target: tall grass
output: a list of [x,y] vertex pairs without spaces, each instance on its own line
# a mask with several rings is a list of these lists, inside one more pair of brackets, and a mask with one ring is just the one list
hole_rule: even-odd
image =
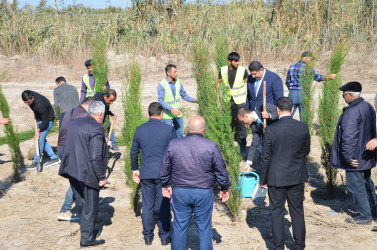
[[88,51],[98,34],[102,31],[107,46],[117,51],[132,49],[146,55],[153,56],[167,54],[190,54],[190,46],[196,37],[211,44],[219,33],[230,39],[231,49],[247,56],[259,57],[259,55],[279,52],[287,55],[298,54],[308,41],[314,40],[313,48],[331,48],[340,38],[349,37],[355,42],[374,45],[376,41],[375,9],[366,7],[366,0],[343,1],[337,0],[331,2],[310,0],[306,1],[282,0],[277,3],[269,4],[264,1],[230,1],[225,4],[219,1],[199,1],[188,4],[177,4],[171,1],[149,1],[143,2],[135,1],[133,7],[125,9],[109,8],[102,10],[95,10],[78,5],[68,7],[60,6],[53,8],[42,5],[35,8],[25,6],[13,12],[6,4],[0,8],[0,53],[5,55],[24,54],[32,55],[36,53],[50,56],[56,60],[69,60],[68,55],[75,51]]
[[131,198],[130,196],[131,207],[135,210],[137,209],[138,199],[139,201],[138,189],[140,185],[135,183],[132,178],[133,173],[131,169],[130,153],[132,142],[133,136],[136,130],[136,127],[144,123],[146,119],[143,117],[141,105],[141,97],[142,85],[141,70],[140,65],[135,62],[125,67],[125,75],[127,80],[123,86],[123,99],[122,101],[124,113],[124,124],[122,134],[126,143],[125,162],[125,166],[126,180],[131,189]]
[[[230,197],[227,203],[227,205],[234,219],[237,218],[241,202],[240,193],[240,189],[238,184],[239,164],[241,160],[239,152],[239,148],[234,146],[234,135],[230,126],[231,122],[230,111],[230,103],[224,100],[222,93],[222,89],[216,92],[216,87],[217,79],[214,73],[211,69],[210,62],[209,45],[198,41],[194,44],[192,53],[193,57],[193,69],[197,84],[197,94],[199,102],[199,106],[198,110],[200,115],[203,116],[206,121],[206,127],[205,136],[209,139],[215,141],[219,146],[227,166],[230,180],[232,184],[229,190]],[[223,50],[225,47],[221,49],[217,48],[217,52],[224,56]],[[221,57],[216,54],[217,59]]]
[[342,75],[339,73],[346,57],[349,51],[350,47],[347,43],[338,43],[335,47],[330,59],[329,70],[328,74],[337,74],[336,79],[325,81],[320,98],[319,105],[320,140],[322,149],[321,158],[321,163],[325,170],[326,176],[326,186],[330,194],[333,195],[335,190],[336,184],[337,169],[331,167],[330,162],[331,150],[334,138],[334,135],[338,119],[340,115],[341,111],[339,107],[340,93],[339,89],[342,84]]
[[[12,123],[8,123],[10,124],[4,125],[4,130],[6,137],[6,143],[8,144],[11,154],[11,156],[13,164],[13,174],[12,179],[17,182],[20,178],[20,174],[19,170],[21,157],[20,142],[20,140],[18,134],[14,132],[13,126]],[[2,90],[2,85],[0,84],[0,110],[4,118],[9,118],[10,116],[10,109],[7,101],[5,95]],[[5,78],[6,73],[3,73],[0,77],[0,82]]]

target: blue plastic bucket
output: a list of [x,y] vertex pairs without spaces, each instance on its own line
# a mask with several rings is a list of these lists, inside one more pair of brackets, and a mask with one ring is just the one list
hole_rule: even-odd
[[259,181],[259,177],[257,173],[251,171],[247,171],[245,172],[241,172],[239,175],[239,183],[241,190],[241,197],[247,197],[251,198],[252,195],[256,185]]

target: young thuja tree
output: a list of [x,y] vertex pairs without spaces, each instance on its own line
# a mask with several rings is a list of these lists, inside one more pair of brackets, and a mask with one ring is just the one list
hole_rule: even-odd
[[101,32],[97,35],[96,39],[93,44],[91,57],[92,59],[93,74],[95,78],[95,92],[106,92],[106,87],[108,76],[108,64],[106,55],[107,51],[107,47],[105,38],[103,33]]
[[230,197],[227,204],[234,219],[237,217],[239,209],[241,203],[239,183],[238,184],[239,164],[241,160],[238,147],[234,147],[234,135],[230,126],[231,122],[230,111],[230,103],[224,100],[222,88],[216,91],[217,79],[210,66],[208,46],[200,42],[195,42],[192,53],[193,57],[193,63],[194,73],[197,83],[197,94],[199,102],[199,114],[205,118],[206,122],[206,127],[205,136],[209,139],[215,141],[219,146],[227,166],[230,180],[232,184],[229,190]]
[[132,191],[131,196],[130,203],[131,201],[131,207],[135,210],[137,209],[138,199],[139,199],[138,192],[139,185],[133,181],[130,158],[130,151],[132,143],[133,136],[135,132],[136,127],[144,123],[146,119],[143,117],[141,105],[141,93],[142,89],[141,76],[141,70],[140,65],[134,62],[125,68],[125,73],[127,81],[123,85],[123,95],[122,102],[124,113],[124,126],[122,132],[127,147],[125,155],[125,166],[126,180]]
[[218,72],[220,72],[221,67],[224,66],[228,65],[228,59],[229,49],[227,44],[226,39],[224,35],[218,32],[215,38],[215,51],[214,58],[217,71]]
[[[20,140],[18,134],[14,132],[13,126],[12,123],[8,123],[10,124],[4,125],[4,130],[6,137],[6,142],[10,148],[11,156],[13,164],[13,174],[12,179],[17,182],[20,178],[20,174],[19,170],[21,157],[21,152],[19,144],[20,144]],[[2,86],[0,83],[0,109],[3,117],[5,118],[9,118],[10,116],[10,109],[8,103],[2,90]],[[0,78],[0,82],[4,79],[6,74],[4,72],[3,74]]]
[[342,78],[340,72],[341,67],[344,63],[344,59],[349,52],[350,46],[346,43],[340,43],[336,45],[331,57],[329,67],[329,73],[333,74],[337,74],[336,78],[325,82],[320,96],[319,107],[319,111],[320,139],[322,151],[321,158],[321,163],[325,170],[326,176],[326,186],[330,194],[333,195],[335,190],[336,184],[337,169],[331,167],[330,162],[331,150],[338,119],[342,110],[339,107],[340,94],[339,89],[342,84]]
[[315,109],[313,103],[314,93],[314,89],[315,89],[313,84],[314,76],[314,70],[315,62],[316,61],[312,60],[308,62],[307,62],[301,76],[300,76],[301,98],[301,103],[303,110],[301,117],[302,121],[307,122],[311,136],[313,133],[313,128],[312,124],[314,116]]

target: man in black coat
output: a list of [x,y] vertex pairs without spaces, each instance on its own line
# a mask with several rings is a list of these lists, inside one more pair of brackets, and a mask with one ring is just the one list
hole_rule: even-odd
[[[159,102],[154,102],[149,105],[148,112],[150,119],[148,122],[136,128],[130,153],[131,163],[131,167],[133,171],[133,178],[136,183],[141,183],[142,193],[142,204],[143,210],[142,214],[143,232],[145,243],[147,245],[151,245],[154,235],[153,231],[155,226],[154,217],[154,207],[157,193],[157,198],[159,209],[159,217],[158,221],[159,233],[162,245],[166,245],[170,243],[170,199],[163,197],[162,192],[161,182],[159,178],[160,167],[165,150],[171,140],[176,138],[176,133],[173,127],[162,122],[163,108]],[[141,160],[140,173],[138,162],[140,149],[142,154]]]
[[294,249],[304,249],[306,234],[303,203],[304,197],[304,184],[308,178],[308,174],[306,166],[305,157],[310,153],[310,138],[309,129],[307,123],[294,120],[291,116],[293,109],[293,101],[288,97],[283,97],[278,99],[276,104],[279,120],[267,127],[264,136],[262,156],[262,164],[260,178],[260,183],[262,188],[268,188],[270,206],[272,218],[272,227],[275,249],[284,249],[284,218],[285,202],[288,201],[289,211],[292,220],[293,234],[295,241]]
[[99,197],[99,189],[107,183],[105,176],[107,163],[107,148],[104,130],[102,124],[105,111],[105,107],[103,103],[96,101],[89,105],[88,112],[90,115],[82,118],[74,119],[69,124],[67,137],[65,143],[61,166],[58,174],[69,179],[77,205],[79,206],[81,239],[80,244],[81,247],[93,246],[103,244],[105,240],[96,240],[94,231],[95,221],[98,213]]
[[254,111],[248,109],[242,108],[238,111],[238,120],[243,123],[245,127],[250,126],[253,136],[251,145],[248,151],[247,160],[245,165],[243,171],[247,171],[253,163],[254,165],[259,155],[262,150],[262,145],[261,140],[263,136],[264,119],[266,119],[268,125],[276,121],[278,117],[276,107],[275,105],[267,103],[266,107],[266,111],[262,111],[264,107],[260,107],[258,110]]
[[350,82],[340,87],[340,90],[343,91],[343,97],[349,106],[342,109],[344,113],[340,116],[335,133],[331,154],[331,159],[330,163],[332,167],[346,170],[346,184],[348,191],[352,194],[356,209],[357,215],[353,218],[347,218],[346,221],[353,224],[371,224],[372,218],[377,220],[377,211],[376,207],[377,203],[374,184],[371,178],[371,168],[375,167],[376,163],[374,152],[369,150],[372,147],[367,143],[376,136],[376,115],[373,106],[360,97],[362,87],[359,82]]

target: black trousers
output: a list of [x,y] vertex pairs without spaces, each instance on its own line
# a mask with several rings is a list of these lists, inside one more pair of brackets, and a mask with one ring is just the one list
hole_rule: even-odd
[[306,234],[303,203],[304,197],[304,183],[295,185],[282,187],[275,187],[271,186],[268,190],[270,205],[271,212],[272,216],[272,231],[275,245],[275,249],[284,249],[284,218],[285,202],[288,201],[289,213],[291,217],[292,223],[293,233],[293,237],[295,241],[294,249],[305,249],[305,240]]
[[79,209],[80,219],[79,223],[80,223],[81,238],[80,241],[82,243],[88,243],[94,240],[94,232],[95,222],[97,218],[99,205],[99,190],[86,186],[84,183],[72,178],[69,179],[71,185],[74,196],[76,200],[76,203]]
[[241,151],[241,153],[245,154],[246,157],[246,153],[242,153],[246,150],[246,145],[247,129],[243,123],[239,121],[237,116],[238,114],[239,109],[244,107],[246,103],[241,104],[237,104],[232,100],[230,101],[231,105],[231,113],[232,119],[231,126],[233,131],[235,131],[235,139],[238,143],[240,147]]
[[143,206],[142,214],[143,232],[144,238],[152,238],[154,235],[153,231],[155,226],[154,213],[154,208],[156,197],[159,208],[159,217],[157,222],[159,229],[159,235],[162,240],[167,241],[170,237],[170,223],[171,219],[170,206],[170,199],[166,198],[162,196],[162,190],[161,181],[158,179],[141,179],[142,197],[142,208]]

